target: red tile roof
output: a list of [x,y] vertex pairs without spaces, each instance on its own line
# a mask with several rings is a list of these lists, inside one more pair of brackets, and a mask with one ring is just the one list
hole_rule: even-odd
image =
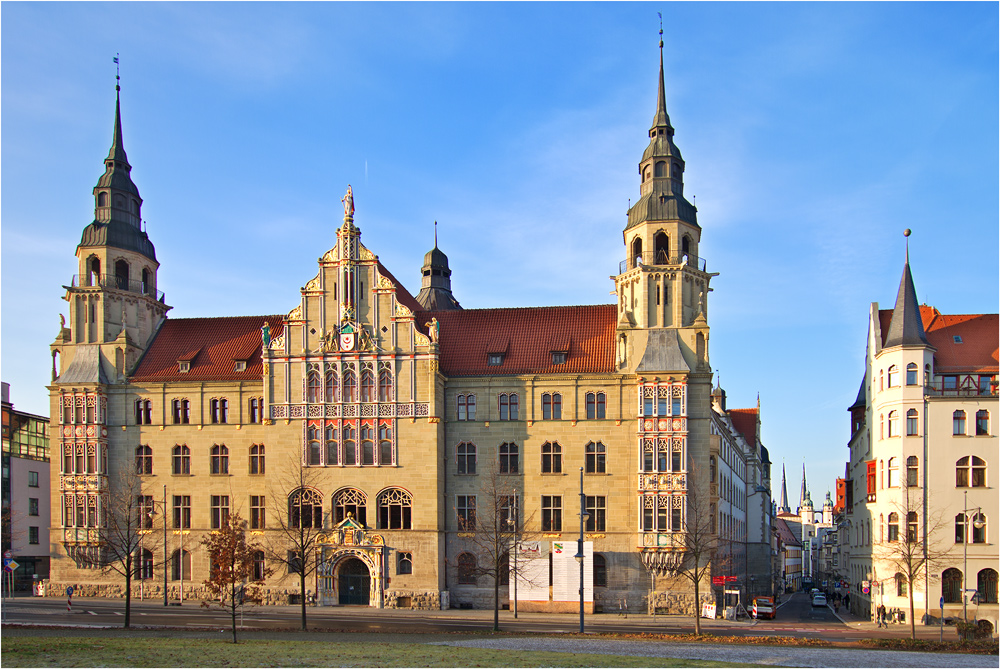
[[[417,315],[417,320],[423,328],[432,317],[437,318],[440,328],[440,371],[447,376],[488,376],[545,373],[611,373],[614,369],[614,346],[616,326],[616,305],[587,305],[581,306],[485,309],[424,312]],[[487,354],[491,352],[505,352],[503,363],[494,367],[487,364]],[[552,364],[553,351],[568,353],[565,364]]]
[[424,311],[424,309],[396,278],[385,268],[379,260],[378,265],[379,274],[386,277],[394,284],[396,291],[396,298],[399,303],[404,305],[414,314]]
[[[237,381],[244,380],[261,380],[263,369],[261,359],[261,328],[266,320],[269,324],[272,340],[283,332],[283,315],[262,316],[166,319],[130,379],[134,382],[198,381],[211,380]],[[190,360],[190,371],[182,374],[178,370],[178,360]],[[234,363],[239,360],[246,360],[246,371],[236,371]]]
[[781,543],[787,546],[801,546],[802,543],[796,536],[787,523],[779,514],[775,522],[775,527],[779,536]]
[[752,448],[756,449],[757,443],[757,425],[759,409],[755,407],[754,408],[738,409],[729,409],[728,412],[735,428],[741,433]]
[[[1000,346],[1000,316],[993,314],[945,315],[932,306],[920,305],[923,326],[929,343],[937,349],[935,355],[935,372],[970,372],[997,373],[1000,369],[998,362],[998,350]],[[892,309],[879,310],[879,320],[884,338],[892,315]],[[961,337],[962,343],[954,342],[955,335]]]

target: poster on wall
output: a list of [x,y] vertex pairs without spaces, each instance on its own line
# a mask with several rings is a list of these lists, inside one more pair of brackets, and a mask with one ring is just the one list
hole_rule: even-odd
[[509,580],[509,596],[512,602],[515,598],[515,582],[517,601],[549,601],[548,544],[537,541],[520,542],[517,546],[516,558],[510,561],[511,576]]
[[[552,559],[552,601],[579,601],[580,573],[580,566],[575,557],[577,549],[577,541],[563,541],[551,543]],[[584,602],[593,602],[593,542],[584,542]]]

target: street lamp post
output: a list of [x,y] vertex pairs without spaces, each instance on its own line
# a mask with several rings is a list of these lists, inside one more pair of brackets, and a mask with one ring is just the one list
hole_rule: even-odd
[[[963,567],[962,588],[963,620],[967,623],[967,574],[968,570],[967,563],[967,548],[969,541],[969,535],[970,525],[976,526],[975,529],[979,529],[983,527],[983,522],[979,518],[981,511],[981,506],[974,509],[968,509],[967,491],[964,491],[963,528]],[[976,511],[970,524],[969,511]]]
[[585,610],[585,589],[584,585],[585,573],[584,539],[585,523],[589,516],[586,510],[586,499],[583,489],[583,482],[584,468],[580,467],[580,530],[577,553],[574,557],[578,562],[580,567],[579,574],[579,599],[580,603],[579,614],[579,632],[584,634],[585,628],[584,618]]

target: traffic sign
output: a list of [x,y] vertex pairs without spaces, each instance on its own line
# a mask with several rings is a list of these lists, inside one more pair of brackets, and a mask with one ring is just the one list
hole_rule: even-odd
[[12,558],[12,551],[8,549],[4,553],[4,559],[7,560]]
[[72,596],[74,590],[72,586],[69,586],[66,588],[66,592],[67,596]]
[[4,559],[4,567],[7,572],[13,572],[18,568],[19,564],[12,559]]

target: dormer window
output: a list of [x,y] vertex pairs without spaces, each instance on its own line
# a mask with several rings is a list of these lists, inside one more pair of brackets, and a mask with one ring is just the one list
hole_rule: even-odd
[[488,353],[488,366],[497,366],[502,365],[505,357],[503,353]]
[[554,351],[551,353],[552,357],[552,364],[557,365],[564,364],[567,359],[567,352],[562,352]]
[[246,371],[247,367],[247,361],[242,360],[235,361],[234,371]]
[[178,373],[188,373],[190,370],[190,361],[178,361]]
[[953,335],[953,340],[955,344],[962,344],[963,342],[962,337],[959,335]]

